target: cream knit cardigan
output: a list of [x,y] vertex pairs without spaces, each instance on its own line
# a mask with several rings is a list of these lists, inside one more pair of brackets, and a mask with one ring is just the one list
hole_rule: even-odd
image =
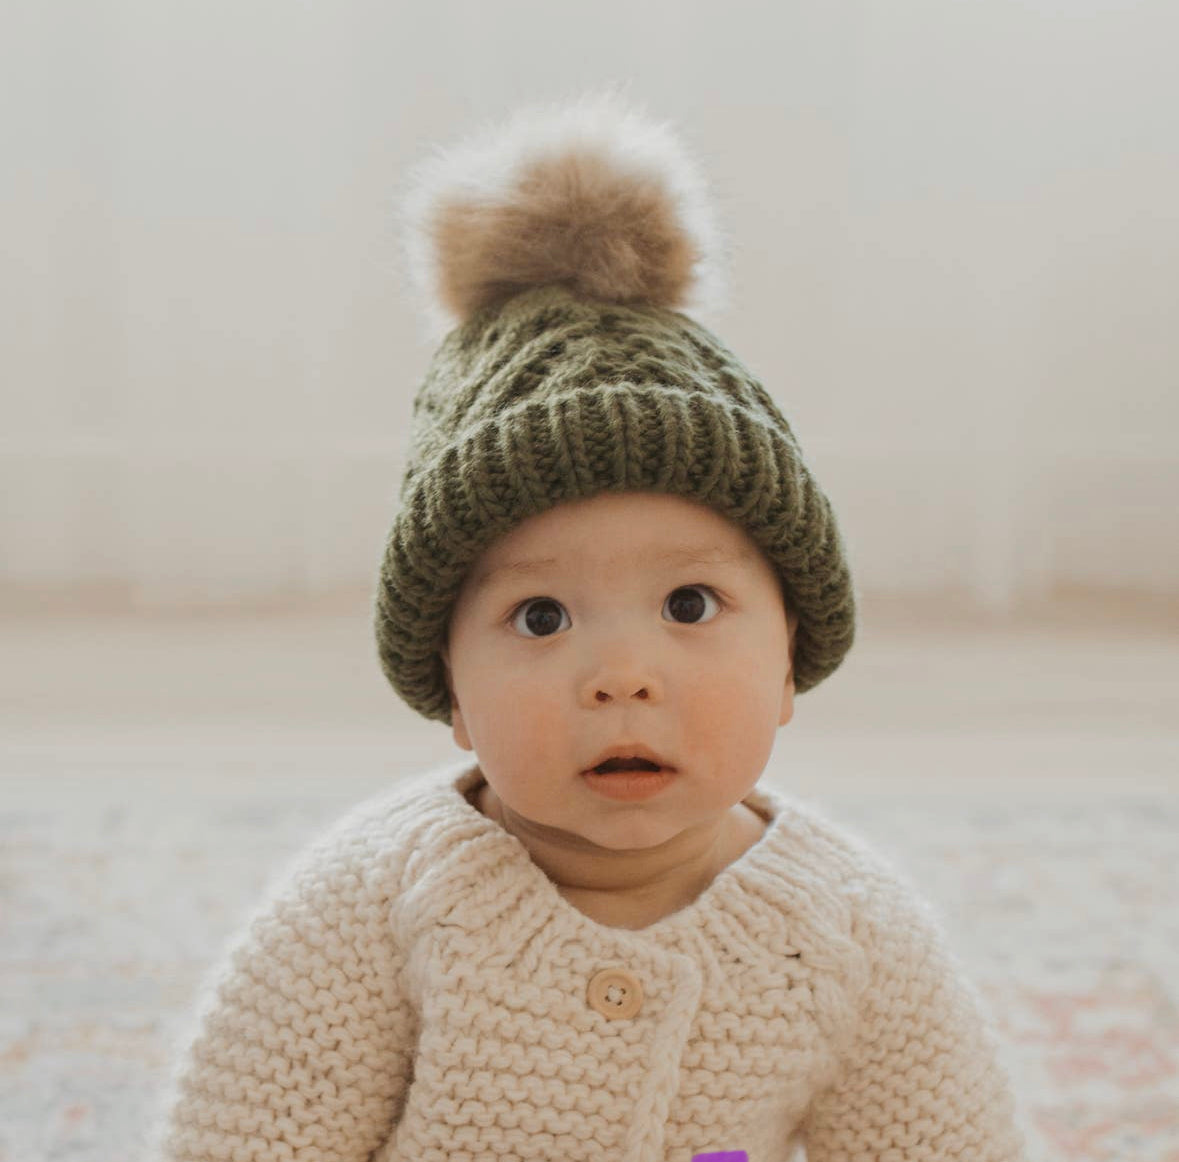
[[[997,1055],[997,1038],[929,908],[887,862],[810,806],[762,786],[744,801],[770,822],[763,837],[689,905],[638,932],[603,926],[576,910],[532,862],[522,844],[464,798],[483,778],[466,763],[434,770],[356,808],[306,851],[233,949],[215,981],[155,1139],[159,1156],[173,1162],[509,1162],[690,1162],[700,1154],[744,1151],[749,1162],[786,1162],[802,1144],[809,1162],[1013,1162],[1024,1157],[1011,1088]],[[629,1019],[609,1019],[586,1000],[590,979],[606,968],[623,969],[642,986],[642,1008]]]

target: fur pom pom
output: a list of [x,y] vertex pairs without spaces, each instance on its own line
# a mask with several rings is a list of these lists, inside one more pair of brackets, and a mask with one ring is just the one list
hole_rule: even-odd
[[626,304],[644,303],[685,311],[703,311],[719,307],[725,296],[719,236],[703,180],[689,156],[669,128],[633,109],[613,90],[584,95],[570,104],[525,107],[499,127],[479,133],[451,148],[442,148],[413,171],[401,209],[404,246],[410,275],[433,332],[438,336],[481,309],[536,286],[562,284],[590,298]]

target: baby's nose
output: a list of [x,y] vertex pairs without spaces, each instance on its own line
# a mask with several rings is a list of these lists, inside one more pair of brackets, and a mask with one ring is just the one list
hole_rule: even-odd
[[[604,689],[597,689],[595,696],[596,702],[603,703],[613,701],[616,696]],[[630,697],[641,700],[645,700],[650,697],[649,692],[646,686],[642,686],[633,693]]]
[[602,661],[587,674],[581,692],[582,704],[593,707],[614,703],[629,704],[633,702],[658,702],[662,697],[662,681],[650,665],[637,658],[623,658],[613,657]]

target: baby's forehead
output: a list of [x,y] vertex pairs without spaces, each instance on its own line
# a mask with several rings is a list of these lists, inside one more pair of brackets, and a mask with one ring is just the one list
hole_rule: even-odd
[[675,494],[640,491],[602,492],[601,494],[557,504],[520,522],[505,535],[509,539],[528,539],[532,537],[560,540],[562,534],[573,534],[575,539],[564,546],[568,550],[581,548],[584,535],[596,535],[621,540],[641,537],[652,543],[671,546],[680,541],[697,543],[714,542],[721,544],[746,541],[749,536],[744,526],[712,506]]
[[682,564],[748,566],[763,554],[740,525],[710,507],[672,495],[641,493],[610,493],[565,503],[532,515],[489,542],[472,571],[477,588],[493,575],[523,576],[548,570],[567,572],[584,565],[590,569],[655,568]]

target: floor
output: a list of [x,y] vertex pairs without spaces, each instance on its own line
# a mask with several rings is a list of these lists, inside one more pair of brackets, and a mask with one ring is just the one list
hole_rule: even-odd
[[[17,999],[0,1029],[0,1162],[36,1157],[94,1162],[126,1153],[118,1133],[139,1121],[202,972],[275,867],[340,808],[421,766],[461,757],[444,726],[417,719],[388,690],[375,661],[364,597],[313,609],[277,608],[185,614],[10,610],[0,622],[0,837],[0,993]],[[781,732],[767,776],[783,788],[819,801],[903,862],[947,911],[954,941],[992,1003],[1010,1046],[1009,1066],[1025,1089],[1032,1142],[1049,1162],[1179,1162],[1179,879],[1179,619],[1175,604],[1071,596],[1005,620],[965,614],[951,603],[864,602],[857,645],[838,674],[797,701],[795,720]]]

